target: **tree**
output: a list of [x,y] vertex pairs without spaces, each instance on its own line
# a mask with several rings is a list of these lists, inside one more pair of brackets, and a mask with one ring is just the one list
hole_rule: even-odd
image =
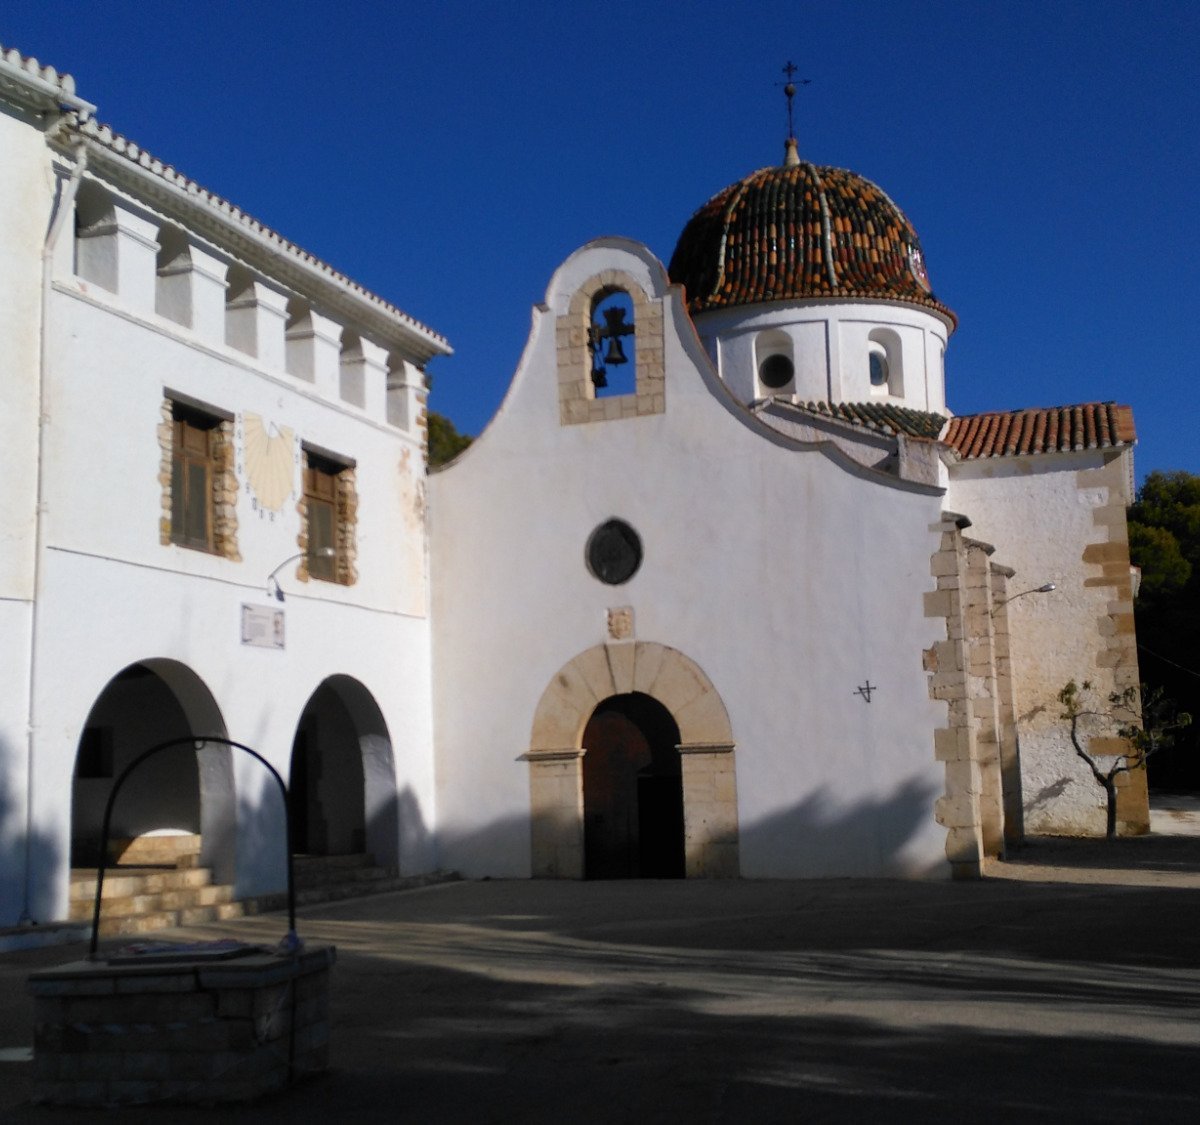
[[1148,603],[1162,603],[1178,596],[1185,588],[1193,572],[1193,566],[1183,554],[1178,539],[1165,528],[1131,521],[1128,527],[1131,559],[1142,571],[1139,598]]
[[1142,587],[1139,599],[1146,607],[1180,595],[1196,573],[1200,558],[1200,477],[1183,471],[1164,472],[1156,471],[1146,477],[1129,512],[1130,549],[1132,562],[1143,570]]
[[[1131,561],[1143,571],[1135,611],[1141,675],[1147,683],[1162,690],[1184,710],[1200,714],[1200,652],[1195,639],[1200,636],[1200,476],[1182,471],[1149,473],[1129,513],[1129,538]],[[1149,781],[1156,787],[1181,790],[1200,789],[1200,725],[1180,733],[1172,750],[1155,757],[1149,768]]]
[[[1098,710],[1089,707],[1090,680],[1080,686],[1072,679],[1057,695],[1064,708],[1061,717],[1069,721],[1071,742],[1076,753],[1088,766],[1095,782],[1104,790],[1106,797],[1106,839],[1111,840],[1116,838],[1117,780],[1120,774],[1145,768],[1150,757],[1171,745],[1177,733],[1191,723],[1190,714],[1179,711],[1160,689],[1131,687],[1108,695],[1108,710]],[[1082,728],[1094,725],[1110,730],[1115,727],[1115,743],[1124,748],[1108,754],[1092,752],[1090,738]],[[1110,736],[1099,742],[1102,747],[1113,750],[1114,737]]]
[[428,427],[428,462],[430,468],[436,468],[452,460],[470,445],[473,439],[468,435],[459,432],[449,418],[435,412],[429,412],[427,417]]

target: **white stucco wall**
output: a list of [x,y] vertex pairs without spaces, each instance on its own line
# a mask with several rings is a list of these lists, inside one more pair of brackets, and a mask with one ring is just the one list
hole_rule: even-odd
[[0,105],[0,205],[6,218],[0,227],[0,337],[3,341],[3,362],[0,366],[4,408],[0,413],[0,475],[6,484],[0,491],[0,599],[28,599],[32,597],[34,521],[36,474],[30,470],[36,459],[39,353],[41,333],[41,256],[53,202],[54,176],[37,124]]
[[[29,913],[39,921],[65,916],[71,833],[71,782],[80,735],[89,711],[109,680],[134,662],[174,661],[213,697],[223,733],[260,751],[287,778],[296,728],[309,696],[330,676],[350,677],[364,688],[381,712],[393,748],[400,866],[406,872],[428,871],[435,865],[431,698],[422,439],[412,387],[392,392],[406,401],[389,425],[387,341],[370,342],[357,325],[369,363],[338,367],[335,335],[330,379],[309,382],[284,370],[283,321],[278,320],[279,348],[263,348],[259,358],[225,345],[223,316],[198,318],[194,330],[154,312],[156,303],[127,296],[156,289],[153,254],[129,259],[149,277],[133,277],[121,294],[73,275],[69,222],[50,296],[45,374],[47,410],[41,584],[34,651],[33,778],[26,779],[23,699],[28,697],[29,602],[0,599],[5,663],[15,653],[0,705],[0,756],[6,786],[0,924],[15,921],[23,906],[25,794],[32,793],[33,874]],[[239,423],[251,414],[293,431],[292,493],[274,513],[255,503],[238,444],[237,561],[160,542],[164,490],[159,432],[164,395],[205,406]],[[267,575],[299,549],[302,445],[339,456],[356,465],[356,583],[300,582],[293,562],[278,574],[287,599],[282,607],[267,590]],[[284,870],[282,812],[258,763],[235,756],[233,770],[238,836],[234,877],[238,895],[281,888]],[[277,652],[240,643],[242,605],[284,609],[287,648]],[[29,293],[41,300],[37,270],[20,275],[18,318],[33,321]],[[218,259],[209,244],[204,266],[221,276],[231,259]],[[16,480],[29,481],[32,451],[26,440]],[[389,357],[407,385],[415,368],[400,354]],[[29,580],[9,566],[3,580],[22,593]],[[1,425],[12,426],[8,403],[20,401],[6,383]],[[36,348],[24,359],[31,384],[37,369]],[[0,552],[7,568],[13,551]]]
[[[944,871],[944,832],[934,821],[933,802],[944,786],[932,752],[932,729],[945,721],[945,705],[930,703],[920,652],[944,633],[944,624],[922,616],[940,499],[932,490],[906,489],[768,431],[726,394],[672,290],[665,315],[666,409],[661,414],[578,425],[559,424],[554,321],[582,280],[613,268],[645,281],[655,297],[667,292],[662,269],[641,246],[608,240],[576,252],[555,275],[510,392],[491,427],[452,466],[431,477],[431,538],[434,581],[434,670],[439,822],[444,863],[474,875],[529,875],[529,766],[523,761],[538,700],[557,672],[577,654],[605,641],[608,608],[632,606],[636,639],[675,647],[704,670],[727,708],[735,737],[741,869],[749,877]],[[588,573],[583,554],[590,531],[611,516],[628,521],[643,539],[644,563],[627,585],[607,586]],[[868,704],[854,691],[867,680],[880,688]]]
[[27,812],[26,795],[29,667],[36,529],[36,478],[39,356],[41,333],[41,254],[50,219],[55,184],[37,121],[14,107],[0,104],[0,265],[0,478],[4,483],[0,491],[0,668],[4,669],[0,691],[0,922],[20,916]]
[[[995,560],[1017,571],[1008,584],[1011,598],[1052,581],[1056,590],[1025,595],[1008,605],[1026,832],[1104,833],[1104,794],[1072,749],[1056,695],[1069,680],[1094,682],[1101,703],[1114,688],[1113,670],[1099,662],[1106,644],[1102,633],[1113,596],[1110,586],[1084,584],[1097,568],[1087,566],[1082,555],[1089,544],[1109,541],[1113,531],[1097,524],[1094,513],[1113,503],[1120,509],[1129,501],[1118,486],[1089,483],[1079,475],[1129,455],[1113,451],[996,458],[953,466],[946,504],[974,521],[970,535],[996,546]],[[1126,477],[1123,460],[1119,471],[1109,473],[1114,483]]]

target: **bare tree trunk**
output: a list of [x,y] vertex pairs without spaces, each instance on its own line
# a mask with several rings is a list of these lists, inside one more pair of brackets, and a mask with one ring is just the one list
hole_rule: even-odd
[[1110,841],[1116,839],[1117,817],[1117,791],[1114,778],[1109,777],[1103,781],[1107,799],[1106,820],[1106,839]]

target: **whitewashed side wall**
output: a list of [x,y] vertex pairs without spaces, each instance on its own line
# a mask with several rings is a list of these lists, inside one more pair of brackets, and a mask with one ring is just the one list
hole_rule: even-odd
[[[557,271],[508,396],[489,428],[451,467],[431,477],[431,540],[434,581],[434,671],[440,836],[444,863],[472,875],[523,876],[530,874],[529,767],[523,760],[538,699],[560,669],[577,654],[605,641],[608,609],[632,607],[635,638],[675,648],[702,667],[728,709],[735,740],[741,872],[755,877],[945,872],[945,831],[934,822],[933,803],[944,787],[942,766],[934,760],[932,730],[945,722],[945,707],[930,701],[920,653],[944,634],[944,624],[922,616],[941,499],[930,490],[905,490],[773,434],[735,403],[713,371],[673,290],[666,299],[666,412],[612,421],[560,426],[556,383],[555,320],[581,282],[609,268],[643,279],[655,297],[667,292],[661,267],[642,246],[610,239],[578,251]],[[627,585],[604,586],[584,566],[585,543],[593,528],[611,516],[627,520],[642,537],[645,562]],[[855,690],[869,680],[879,688],[868,704]]]
[[50,220],[54,186],[53,175],[38,123],[11,106],[0,105],[0,294],[0,481],[0,667],[4,673],[0,690],[0,923],[19,917],[23,891],[26,812],[27,743],[30,643],[35,556],[39,354],[41,333],[41,253]]
[[0,200],[5,218],[0,227],[0,338],[4,341],[0,369],[0,473],[6,485],[0,491],[0,599],[26,599],[32,598],[35,519],[35,473],[30,470],[36,459],[39,354],[41,334],[41,255],[50,220],[54,189],[53,174],[40,131],[29,121],[0,105]]
[[996,546],[995,560],[1016,570],[1008,585],[1010,599],[1051,581],[1057,588],[1049,594],[1029,593],[1008,606],[1026,832],[1034,833],[1103,834],[1105,796],[1073,751],[1056,695],[1069,680],[1094,682],[1100,702],[1113,690],[1137,681],[1136,659],[1123,652],[1120,664],[1114,663],[1117,621],[1132,623],[1126,573],[1123,587],[1119,573],[1103,582],[1101,555],[1126,541],[1123,512],[1129,498],[1124,492],[1126,454],[1107,450],[1031,457],[1009,457],[963,463],[952,468],[946,506],[972,518],[971,535]]

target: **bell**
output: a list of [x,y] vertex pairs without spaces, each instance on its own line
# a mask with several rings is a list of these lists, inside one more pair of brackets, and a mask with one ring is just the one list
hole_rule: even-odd
[[628,359],[624,351],[620,337],[615,336],[610,338],[607,350],[604,359],[604,366],[615,365],[622,365],[628,363]]

